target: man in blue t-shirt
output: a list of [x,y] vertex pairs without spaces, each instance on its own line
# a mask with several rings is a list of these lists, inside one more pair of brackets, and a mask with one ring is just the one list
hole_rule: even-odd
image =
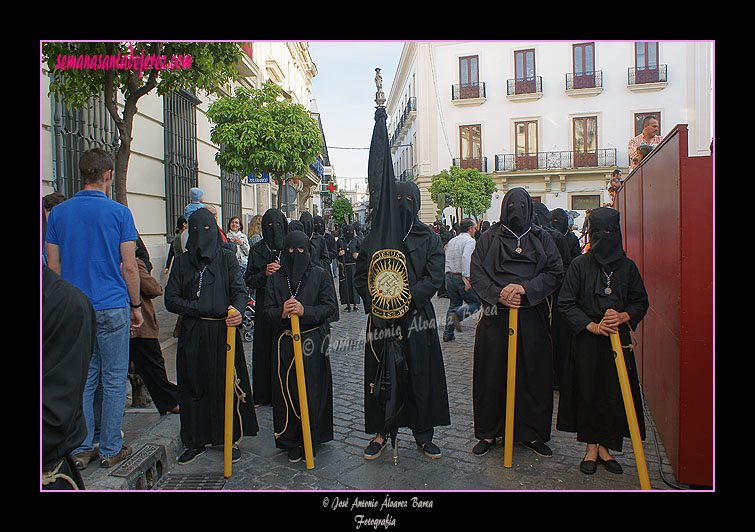
[[[77,468],[84,469],[90,460],[99,454],[101,467],[109,467],[131,455],[132,449],[124,444],[121,432],[128,380],[130,330],[139,327],[142,323],[138,268],[135,259],[135,245],[138,237],[131,212],[127,207],[108,198],[106,194],[112,183],[114,166],[112,155],[100,149],[93,149],[82,154],[79,167],[84,184],[83,190],[51,211],[47,225],[47,251],[49,267],[67,281],[81,290],[90,300],[95,310],[97,322],[97,341],[91,360],[83,397],[83,408],[88,432],[85,439],[73,453]],[[95,420],[95,392],[101,388],[101,420]],[[94,447],[96,421],[99,421],[99,453]]]

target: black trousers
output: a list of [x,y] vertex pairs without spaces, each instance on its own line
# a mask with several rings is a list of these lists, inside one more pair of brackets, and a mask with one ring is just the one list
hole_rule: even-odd
[[169,381],[166,372],[164,359],[158,339],[150,338],[131,338],[130,343],[130,359],[133,363],[135,372],[142,378],[157,410],[162,415],[178,405],[177,385]]

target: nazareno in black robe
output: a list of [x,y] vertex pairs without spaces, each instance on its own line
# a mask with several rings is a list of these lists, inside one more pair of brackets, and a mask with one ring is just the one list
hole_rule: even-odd
[[[410,427],[415,434],[427,433],[435,427],[450,425],[450,417],[445,369],[434,308],[431,300],[444,280],[445,256],[440,237],[417,217],[420,205],[419,191],[414,183],[396,182],[397,191],[411,188],[415,203],[408,215],[413,216],[413,224],[404,241],[404,247],[411,300],[409,311],[397,322],[401,330],[403,350],[409,369],[409,396],[405,398],[405,406],[399,417],[399,427]],[[382,352],[381,339],[370,339],[372,319],[368,315],[367,338],[365,348],[365,432],[369,434],[382,433],[385,423],[385,411],[371,393],[370,384],[374,383],[379,359],[377,354]],[[373,250],[370,245],[371,232],[364,240],[357,262],[355,277],[355,285],[365,304],[365,313],[370,314],[369,303],[371,299],[367,283],[368,271]]]
[[263,216],[262,223],[262,239],[251,247],[244,279],[247,287],[255,292],[255,302],[256,306],[252,361],[252,373],[254,396],[254,405],[266,405],[271,403],[273,380],[273,371],[272,366],[273,348],[272,327],[266,319],[263,313],[267,279],[266,268],[268,264],[279,261],[285,236],[288,232],[288,223],[284,214],[276,209],[268,209]]
[[[532,223],[533,214],[532,201],[524,189],[516,188],[508,191],[503,201],[501,222],[493,225],[479,237],[471,259],[470,282],[484,306],[475,332],[473,379],[473,408],[475,436],[479,439],[492,439],[504,435],[507,380],[509,308],[499,303],[500,291],[510,283],[520,284],[526,289],[518,312],[516,381],[513,438],[515,442],[532,441],[548,442],[550,438],[553,408],[553,356],[549,317],[549,296],[559,287],[563,277],[562,260],[555,243],[546,231]],[[514,250],[518,241],[502,226],[509,220],[504,215],[509,199],[527,203],[521,214],[521,228],[517,234],[522,235],[528,226],[532,228],[519,240],[523,253],[517,254]]]
[[[295,293],[295,298],[304,306],[304,315],[299,318],[312,443],[317,445],[333,439],[333,410],[332,377],[329,354],[330,332],[330,323],[338,319],[338,309],[331,275],[323,269],[311,263],[307,252],[307,263],[305,271],[295,276],[293,282],[289,282],[285,266],[269,277],[267,282],[264,314],[271,327],[274,345],[273,356],[274,379],[272,397],[274,431],[276,447],[286,449],[303,445],[299,397],[294,360],[294,352],[290,318],[281,319],[283,304]],[[297,236],[293,230],[287,237],[287,245]],[[301,232],[302,241],[306,247],[307,237]],[[301,276],[302,281],[297,291],[297,276]]]
[[[79,489],[84,489],[84,482],[70,455],[88,435],[83,411],[82,398],[91,357],[96,343],[96,315],[89,298],[80,290],[66,281],[47,266],[43,265],[41,274],[42,290],[42,321],[41,325],[42,351],[41,458],[42,471],[53,471],[60,465],[59,472],[68,476],[74,481]],[[43,488],[55,490],[74,488],[61,478]]]
[[[165,306],[167,310],[182,316],[181,325],[177,347],[177,379],[181,426],[181,437],[184,444],[189,449],[207,445],[221,445],[224,441],[224,423],[227,328],[225,321],[229,304],[242,313],[247,303],[247,293],[235,254],[221,245],[220,236],[217,232],[217,249],[212,252],[209,263],[192,260],[191,239],[193,219],[200,212],[209,214],[212,228],[218,229],[214,219],[205,208],[191,215],[189,222],[189,249],[175,259],[164,293]],[[241,336],[237,327],[234,356],[236,387],[233,396],[233,441],[238,442],[242,436],[254,436],[258,431],[258,424],[252,403],[252,393]],[[199,297],[200,266],[205,266]]]
[[[591,251],[573,260],[564,280],[558,299],[560,313],[573,332],[571,346],[564,364],[559,394],[557,429],[568,432],[576,432],[578,441],[603,445],[614,451],[621,451],[624,437],[630,438],[626,414],[609,336],[595,335],[584,328],[591,322],[599,323],[608,308],[629,314],[631,320],[618,328],[641,437],[645,439],[645,426],[637,368],[631,345],[630,327],[634,331],[646,313],[650,303],[637,265],[621,252],[619,257],[603,266],[597,261],[595,251],[599,246],[591,237]],[[605,294],[607,282],[602,269],[611,275],[611,294]],[[613,229],[618,230],[618,211],[614,211],[615,224]],[[598,225],[591,215],[591,233]],[[606,207],[592,211],[600,215]]]
[[339,270],[339,295],[341,304],[346,305],[357,305],[359,296],[354,284],[354,278],[356,259],[353,258],[353,253],[360,253],[361,242],[358,236],[355,236],[353,226],[347,225],[337,243],[339,250],[344,250],[344,255],[338,256]]

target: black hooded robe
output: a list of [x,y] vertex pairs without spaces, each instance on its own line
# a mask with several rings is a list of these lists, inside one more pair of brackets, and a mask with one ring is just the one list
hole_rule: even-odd
[[[41,334],[42,340],[41,463],[42,471],[56,471],[73,479],[77,489],[84,489],[84,483],[78,470],[74,464],[71,454],[83,441],[88,434],[83,412],[82,399],[90,361],[96,342],[96,315],[89,298],[77,288],[66,281],[47,266],[43,264],[41,273],[42,293],[42,313]],[[43,489],[56,490],[73,489],[72,485],[61,477],[43,486]]]
[[[302,445],[302,434],[299,397],[294,360],[294,352],[290,319],[281,319],[283,304],[295,293],[295,298],[304,306],[304,315],[299,318],[310,424],[313,446],[332,440],[333,436],[333,409],[332,378],[329,353],[330,323],[338,319],[338,308],[331,275],[323,269],[311,263],[307,251],[304,266],[299,266],[300,271],[291,273],[293,280],[288,279],[288,270],[297,268],[293,260],[286,260],[284,249],[282,261],[283,267],[268,278],[264,311],[268,323],[273,327],[274,350],[273,354],[274,380],[272,398],[274,432],[277,448],[288,449]],[[305,245],[308,240],[304,233],[293,231],[287,236],[286,245]]]
[[[628,425],[611,343],[609,336],[595,335],[584,328],[591,322],[599,323],[608,308],[629,313],[630,321],[619,326],[619,333],[641,437],[645,439],[645,427],[637,368],[631,347],[632,339],[629,328],[635,329],[644,317],[649,306],[648,296],[638,269],[633,261],[625,256],[620,246],[621,240],[617,211],[607,208],[598,208],[591,212],[591,250],[573,260],[559,294],[559,310],[573,332],[571,346],[564,364],[558,409],[557,430],[576,432],[578,442],[597,443],[615,451],[622,451],[623,438],[630,438]],[[592,236],[594,231],[599,231],[608,224],[619,240],[610,263],[597,256],[602,243]],[[611,275],[611,294],[604,293],[607,283],[603,269]]]
[[244,279],[247,287],[255,291],[255,302],[256,306],[252,362],[252,374],[255,405],[266,405],[271,403],[273,380],[272,358],[273,354],[273,348],[272,327],[266,319],[262,310],[264,306],[267,279],[266,268],[268,264],[279,261],[281,251],[283,247],[285,236],[288,232],[288,223],[284,214],[276,209],[268,209],[264,214],[262,220],[262,239],[251,247]]
[[[479,439],[491,439],[503,436],[505,427],[508,349],[509,308],[498,302],[502,289],[510,283],[520,284],[526,289],[518,313],[514,421],[514,441],[550,441],[553,407],[553,357],[547,297],[559,287],[563,277],[561,256],[551,236],[540,227],[532,225],[533,213],[532,200],[523,188],[515,188],[506,193],[502,206],[501,223],[495,224],[480,236],[471,259],[470,282],[483,304],[483,310],[475,332],[473,378],[473,404],[475,436]],[[521,255],[514,251],[518,241],[503,227],[512,225],[507,206],[510,199],[526,203],[520,214],[520,228],[514,229],[520,236],[530,227],[529,233],[521,237]]]
[[[396,190],[404,195],[408,189],[415,199],[399,209],[407,222],[403,227],[412,226],[404,241],[405,254],[411,301],[409,311],[398,322],[401,329],[403,350],[409,369],[409,395],[405,399],[405,406],[398,419],[399,427],[410,427],[415,435],[426,434],[425,439],[430,439],[433,427],[450,425],[450,417],[445,370],[434,308],[431,300],[443,282],[445,266],[445,254],[439,236],[417,217],[420,205],[420,194],[416,184],[409,182],[396,182]],[[370,339],[372,320],[369,316],[365,352],[365,432],[369,434],[382,433],[385,423],[385,411],[371,392],[370,384],[374,382],[379,360],[376,354],[382,352],[381,339]],[[366,237],[357,260],[355,284],[364,302],[371,301],[367,280],[371,256],[370,237],[372,232]],[[365,314],[370,312],[369,303],[365,303]]]
[[356,260],[353,256],[353,253],[360,253],[361,243],[358,236],[354,235],[353,226],[349,225],[344,227],[343,235],[338,241],[338,249],[344,251],[344,254],[338,257],[339,261],[339,293],[341,305],[357,305],[359,296],[354,283],[354,277]]
[[[242,313],[247,303],[247,293],[235,255],[221,244],[219,233],[213,215],[205,209],[200,209],[190,216],[187,252],[176,257],[164,294],[165,307],[169,311],[182,316],[180,333],[177,348],[177,379],[182,441],[189,450],[205,445],[221,445],[224,441],[224,423],[227,328],[225,321],[229,304]],[[238,381],[233,407],[234,417],[233,439],[236,443],[242,436],[254,436],[258,431],[258,425],[252,402],[252,394],[242,340],[237,327],[235,346],[235,377]],[[206,223],[212,236],[192,238],[200,225]],[[200,248],[204,258],[198,262],[195,248]],[[215,248],[209,242],[215,238]]]

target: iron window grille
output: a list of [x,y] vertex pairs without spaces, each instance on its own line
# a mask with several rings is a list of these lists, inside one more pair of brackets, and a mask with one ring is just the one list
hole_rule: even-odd
[[164,160],[167,238],[170,243],[174,237],[172,229],[176,227],[178,218],[183,215],[185,207],[190,201],[189,192],[192,187],[198,186],[197,127],[196,106],[201,102],[198,98],[182,89],[178,89],[163,96],[164,118]]
[[[56,96],[51,97],[52,115],[52,158],[54,174],[52,178],[53,187],[68,199],[84,188],[79,169],[79,161],[83,153],[94,148],[99,148],[111,153],[115,163],[119,145],[119,132],[115,123],[104,105],[104,94],[102,93],[97,97],[91,98],[81,109],[74,109],[63,103],[60,97]],[[114,198],[114,181],[110,196]]]

